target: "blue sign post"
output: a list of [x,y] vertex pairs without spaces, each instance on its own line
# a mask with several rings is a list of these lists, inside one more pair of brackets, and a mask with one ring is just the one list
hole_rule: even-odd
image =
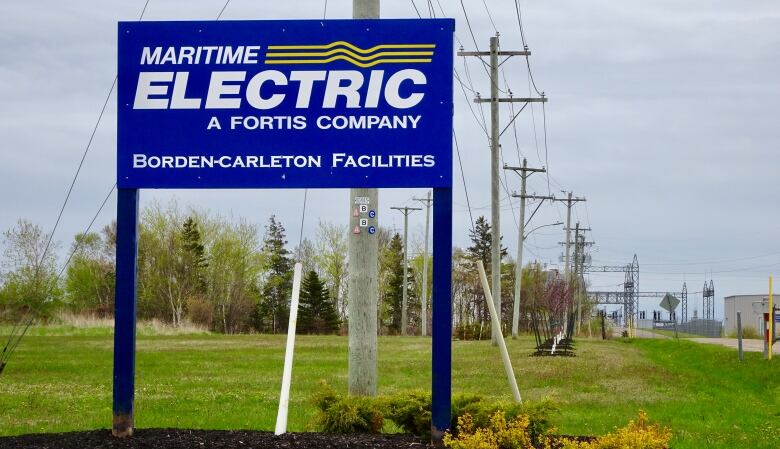
[[437,440],[450,425],[451,330],[452,150],[452,87],[454,21],[450,19],[396,20],[120,22],[118,26],[118,68],[117,245],[116,324],[114,358],[114,435],[132,435],[133,424],[138,188],[434,188],[433,347],[432,432]]

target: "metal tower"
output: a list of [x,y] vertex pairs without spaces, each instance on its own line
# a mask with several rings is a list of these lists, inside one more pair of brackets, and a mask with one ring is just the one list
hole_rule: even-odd
[[636,322],[638,310],[638,298],[637,294],[638,290],[638,285],[639,267],[637,255],[635,253],[632,263],[626,266],[625,272],[624,293],[626,302],[624,304],[624,321],[626,325],[633,327],[633,323]]
[[715,295],[714,290],[714,284],[712,280],[710,280],[709,284],[705,281],[702,293],[703,301],[703,320],[715,320],[714,311],[714,299]]
[[680,323],[684,323],[688,321],[688,297],[687,286],[684,281],[681,294],[681,312]]

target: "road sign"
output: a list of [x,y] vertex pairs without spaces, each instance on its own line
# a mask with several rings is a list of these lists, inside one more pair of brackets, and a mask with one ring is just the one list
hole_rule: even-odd
[[118,28],[118,188],[269,188],[452,187],[452,85],[454,19],[402,20],[323,20],[147,22],[120,22]]
[[660,303],[660,307],[667,311],[671,313],[676,309],[680,302],[680,300],[671,294],[667,293],[663,298]]

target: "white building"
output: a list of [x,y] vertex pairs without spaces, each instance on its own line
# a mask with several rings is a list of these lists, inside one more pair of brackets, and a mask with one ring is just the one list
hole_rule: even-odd
[[[741,320],[743,329],[751,328],[762,336],[765,328],[763,317],[763,313],[768,310],[767,294],[757,294],[755,295],[737,295],[729,296],[724,298],[724,320],[723,325],[725,336],[731,336],[736,335],[737,329],[737,312],[741,312]],[[775,301],[780,298],[774,297]]]

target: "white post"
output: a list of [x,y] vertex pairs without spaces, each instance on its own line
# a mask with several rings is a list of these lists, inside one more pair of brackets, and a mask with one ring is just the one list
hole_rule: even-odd
[[[505,371],[511,389],[516,402],[521,403],[522,401],[514,373],[503,336],[502,334],[498,339],[498,345],[500,350]],[[480,260],[478,264],[479,275],[488,307],[490,312],[492,321],[494,328],[498,328],[500,324],[496,310],[492,302],[491,290],[487,278],[483,262]]]
[[287,340],[283,374],[279,406],[275,430],[275,435],[280,435],[286,433],[289,403],[293,358],[296,330],[297,318],[302,272],[302,265],[300,262],[295,264],[294,269],[293,285],[289,319]]

